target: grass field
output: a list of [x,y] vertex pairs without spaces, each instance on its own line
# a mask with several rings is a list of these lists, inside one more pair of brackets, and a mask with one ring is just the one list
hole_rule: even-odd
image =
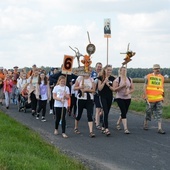
[[[133,101],[143,101],[143,97],[142,99],[143,95],[143,85],[145,84],[141,83],[134,83],[135,89],[135,90],[132,95]],[[166,106],[170,105],[170,83],[165,83],[165,95],[164,102],[164,106]]]

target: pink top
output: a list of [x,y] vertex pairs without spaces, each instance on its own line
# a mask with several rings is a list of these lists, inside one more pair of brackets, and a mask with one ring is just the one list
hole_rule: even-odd
[[6,91],[11,93],[12,91],[13,83],[11,79],[7,80],[4,80],[4,92],[6,92]]
[[[130,99],[131,98],[131,94],[125,95],[127,90],[130,90],[131,86],[132,78],[130,83],[129,78],[126,77],[126,82],[127,86],[122,88],[118,91],[117,90],[116,97],[116,98],[125,99]],[[122,80],[122,77],[119,84],[119,78],[118,76],[115,80],[116,83],[117,81],[118,85],[118,86],[122,86],[124,84],[124,80]]]

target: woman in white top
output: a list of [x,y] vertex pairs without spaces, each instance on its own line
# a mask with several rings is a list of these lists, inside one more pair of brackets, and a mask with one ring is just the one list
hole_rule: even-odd
[[92,117],[93,113],[94,101],[93,103],[95,88],[95,86],[93,78],[90,77],[90,75],[85,75],[87,76],[79,76],[76,80],[74,89],[77,90],[78,90],[77,101],[77,112],[75,120],[75,126],[74,131],[77,135],[78,134],[80,133],[78,129],[78,123],[81,118],[83,111],[84,107],[87,111],[87,114],[89,130],[90,132],[89,136],[91,137],[95,137],[95,134],[93,132],[93,119]]
[[54,104],[54,108],[55,112],[54,112],[56,120],[55,121],[55,129],[54,134],[57,135],[58,133],[58,128],[60,120],[63,120],[61,121],[62,125],[62,134],[63,138],[67,138],[68,137],[65,133],[66,125],[66,119],[65,119],[67,107],[68,107],[68,100],[70,96],[70,92],[68,87],[66,85],[66,77],[62,75],[58,78],[57,84],[54,88],[52,92],[53,94]]

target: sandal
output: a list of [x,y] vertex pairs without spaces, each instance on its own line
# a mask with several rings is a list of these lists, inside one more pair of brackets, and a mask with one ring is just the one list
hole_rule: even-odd
[[64,138],[68,138],[68,136],[64,133],[62,133],[62,137]]
[[127,129],[125,129],[124,132],[126,134],[130,134],[129,130]]
[[116,126],[117,130],[121,130],[120,124],[117,124]]
[[74,128],[74,132],[77,134],[80,134],[80,132],[77,128],[75,130]]
[[95,138],[95,134],[92,132],[90,132],[89,137],[93,138],[94,136]]
[[98,125],[95,127],[99,130],[101,130],[102,129],[100,125]]
[[102,127],[101,129],[101,133],[105,134],[105,128]]
[[105,131],[106,136],[110,136],[111,134],[109,130]]

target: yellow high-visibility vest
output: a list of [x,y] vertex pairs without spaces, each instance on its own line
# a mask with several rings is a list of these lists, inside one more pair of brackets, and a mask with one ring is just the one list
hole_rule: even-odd
[[152,73],[150,74],[148,74],[147,77],[148,83],[146,89],[146,94],[149,102],[156,102],[161,101],[163,100],[164,88],[164,78],[161,74],[157,75],[155,75]]

